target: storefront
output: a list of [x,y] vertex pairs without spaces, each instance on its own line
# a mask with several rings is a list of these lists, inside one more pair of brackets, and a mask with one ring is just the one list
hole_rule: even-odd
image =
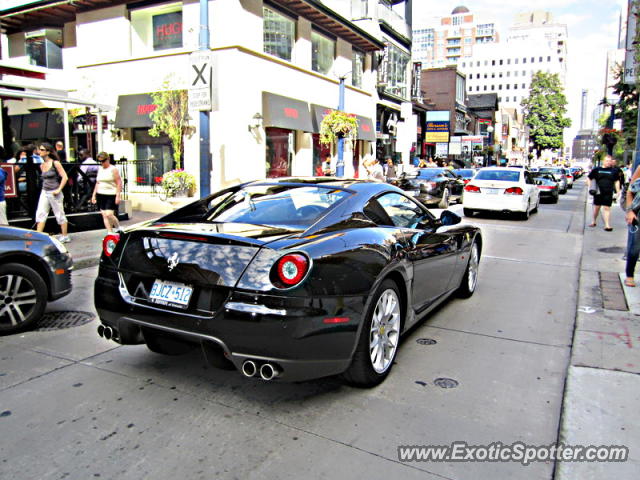
[[[268,92],[262,92],[263,110],[263,124],[265,128],[265,163],[266,177],[271,178],[287,176],[291,176],[292,165],[296,152],[296,131],[307,132],[313,132],[313,126],[308,103],[287,97]],[[309,175],[314,174],[310,170]]]
[[381,162],[387,158],[392,158],[397,164],[401,161],[399,152],[397,154],[397,127],[400,117],[400,111],[399,106],[397,110],[378,103],[376,118],[376,158]]
[[149,130],[154,126],[149,114],[157,109],[150,94],[134,94],[132,95],[122,95],[118,97],[118,106],[114,127],[118,129],[126,129],[126,135],[119,132],[121,137],[127,138],[134,144],[136,165],[135,172],[128,172],[135,186],[151,186],[159,184],[163,174],[173,169],[174,165],[173,151],[169,137],[165,135],[154,137],[149,134]]

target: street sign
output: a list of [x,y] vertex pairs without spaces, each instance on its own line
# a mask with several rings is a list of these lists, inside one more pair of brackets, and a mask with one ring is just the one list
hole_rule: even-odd
[[212,56],[211,52],[207,50],[192,52],[189,57],[190,63],[189,74],[188,78],[190,79],[188,97],[189,95],[189,110],[210,111],[212,108],[212,97],[211,93],[212,85]]
[[624,83],[632,85],[636,84],[637,74],[637,67],[635,59],[635,49],[636,45],[634,43],[636,35],[636,26],[638,18],[636,17],[637,9],[632,0],[629,0],[628,5],[627,32],[624,71]]

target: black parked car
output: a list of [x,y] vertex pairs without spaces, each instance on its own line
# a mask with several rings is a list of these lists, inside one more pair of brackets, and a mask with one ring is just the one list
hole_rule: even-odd
[[178,354],[200,347],[212,365],[239,369],[246,376],[290,381],[342,374],[354,385],[372,386],[382,381],[391,370],[401,334],[453,293],[469,298],[476,288],[482,240],[478,227],[459,224],[461,218],[447,210],[437,220],[424,206],[398,188],[385,183],[329,178],[284,178],[253,182],[228,188],[160,218],[105,238],[95,289],[95,305],[100,318],[99,335],[122,344],[145,344],[155,353]]
[[462,179],[465,185],[474,177],[477,172],[477,170],[476,169],[468,168],[462,168],[458,169],[455,169],[451,171],[457,176]]
[[2,226],[0,230],[0,335],[18,332],[33,327],[41,317],[48,301],[56,300],[70,293],[72,289],[71,280],[72,260],[63,244],[47,234],[14,227]]
[[451,202],[460,202],[465,182],[446,168],[422,168],[412,172],[407,172],[403,174],[398,184],[400,188],[408,192],[427,206],[437,206],[441,208],[447,208]]

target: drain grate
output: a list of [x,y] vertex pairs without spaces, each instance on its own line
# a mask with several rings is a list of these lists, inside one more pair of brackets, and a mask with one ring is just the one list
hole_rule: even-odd
[[95,318],[94,314],[88,312],[70,311],[58,311],[45,313],[38,324],[37,331],[47,331],[65,329],[80,326],[91,322]]
[[433,339],[429,338],[420,338],[415,341],[420,345],[432,345],[437,344],[437,341]]
[[617,273],[609,272],[599,272],[599,284],[603,302],[603,307],[607,310],[628,311],[626,300],[619,276]]
[[438,387],[446,389],[455,388],[459,385],[459,382],[453,379],[449,378],[438,378],[433,381],[434,385],[438,386]]

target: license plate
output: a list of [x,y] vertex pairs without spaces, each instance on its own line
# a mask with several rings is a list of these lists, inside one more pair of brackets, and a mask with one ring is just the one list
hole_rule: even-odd
[[495,188],[483,188],[480,190],[484,193],[489,194],[499,194],[500,190],[501,189]]
[[184,308],[188,306],[189,301],[193,291],[193,288],[184,284],[175,282],[165,281],[157,279],[154,283],[148,298],[153,302],[158,304],[179,306]]

